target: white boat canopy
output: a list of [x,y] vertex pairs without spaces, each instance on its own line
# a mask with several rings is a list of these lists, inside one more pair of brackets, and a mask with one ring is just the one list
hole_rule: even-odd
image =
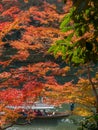
[[40,109],[38,110],[47,109],[54,109],[54,107],[55,106],[46,104],[40,103],[34,103],[34,105],[30,106],[32,105],[28,105],[16,106],[7,106],[7,108],[14,109],[24,109],[28,110],[29,109],[36,110]]

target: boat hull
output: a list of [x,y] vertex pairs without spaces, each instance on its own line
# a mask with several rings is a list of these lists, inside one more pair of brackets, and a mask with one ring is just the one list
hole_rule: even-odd
[[57,124],[60,119],[66,118],[71,114],[67,113],[56,113],[53,115],[49,113],[48,115],[42,116],[35,116],[34,118],[27,120],[27,118],[22,116],[22,117],[19,118],[16,123],[18,125],[32,124],[34,125],[35,124],[39,125],[39,124],[43,125],[44,124],[48,124],[48,125],[53,123],[54,121],[54,125]]
[[69,115],[69,113],[56,113],[52,115],[53,114],[51,114],[43,116],[37,116],[33,119],[58,119],[66,117],[70,116]]

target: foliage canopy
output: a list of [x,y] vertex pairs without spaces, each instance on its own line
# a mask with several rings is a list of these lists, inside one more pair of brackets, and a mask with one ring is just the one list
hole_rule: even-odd
[[[75,101],[81,104],[85,104],[84,106],[90,103],[94,103],[93,104],[96,110],[96,113],[98,113],[98,93],[97,89],[98,89],[97,69],[95,70],[96,76],[94,79],[92,78],[91,73],[94,64],[98,63],[98,19],[98,1],[96,0],[84,0],[86,1],[78,0],[79,1],[71,0],[67,0],[63,1],[67,4],[67,7],[65,5],[65,11],[67,9],[65,16],[62,21],[60,25],[60,28],[66,35],[63,39],[59,40],[56,41],[49,50],[55,57],[57,57],[61,56],[64,61],[69,64],[74,66],[78,66],[79,68],[83,67],[83,69],[84,70],[80,72],[81,74],[77,83],[76,86],[80,87],[80,93],[77,93],[75,97],[79,97],[76,99],[76,98],[74,99],[79,101]],[[86,101],[88,98],[87,98],[90,93],[92,94],[90,96],[92,101],[88,100],[91,101],[89,103]],[[84,78],[82,74],[84,73],[83,71],[85,71],[87,75]],[[88,89],[87,92],[84,93],[82,90],[86,89],[84,90]],[[91,90],[91,91],[88,90],[92,89]],[[69,6],[72,5],[71,7]],[[85,70],[86,68],[86,72]],[[85,81],[85,85],[84,83]],[[80,101],[79,99],[80,97]]]
[[83,64],[90,62],[92,62],[97,63],[98,59],[98,21],[98,2],[95,0],[86,0],[84,1],[80,0],[78,1],[73,1],[73,4],[70,10],[65,16],[62,21],[60,27],[61,30],[66,33],[67,36],[65,38],[58,41],[57,41],[55,45],[51,47],[49,51],[54,53],[54,55],[60,55],[60,52],[64,61],[65,60],[68,64],[68,61],[70,64],[70,62],[76,65]]

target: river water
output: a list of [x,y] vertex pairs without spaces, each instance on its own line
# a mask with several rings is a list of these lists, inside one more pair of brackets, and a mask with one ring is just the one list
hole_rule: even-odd
[[52,123],[48,122],[47,121],[46,119],[43,123],[41,122],[37,122],[34,124],[25,125],[21,126],[17,125],[12,127],[13,128],[6,129],[9,130],[77,130],[77,126],[73,124],[73,123],[70,119],[66,118],[67,119],[62,119],[57,121],[57,123],[54,121],[50,122]]

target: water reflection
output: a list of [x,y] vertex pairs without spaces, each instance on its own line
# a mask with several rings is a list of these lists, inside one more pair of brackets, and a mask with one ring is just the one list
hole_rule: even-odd
[[72,121],[73,120],[68,119],[70,118],[67,118],[63,119],[54,121],[56,120],[49,120],[51,121],[47,120],[37,120],[33,122],[32,123],[32,124],[20,126],[21,125],[17,125],[11,128],[7,129],[8,130],[76,130],[77,126],[74,125]]
[[60,120],[54,119],[35,119],[37,120],[33,120],[32,123],[33,126],[51,126],[54,127],[52,126],[57,126]]

